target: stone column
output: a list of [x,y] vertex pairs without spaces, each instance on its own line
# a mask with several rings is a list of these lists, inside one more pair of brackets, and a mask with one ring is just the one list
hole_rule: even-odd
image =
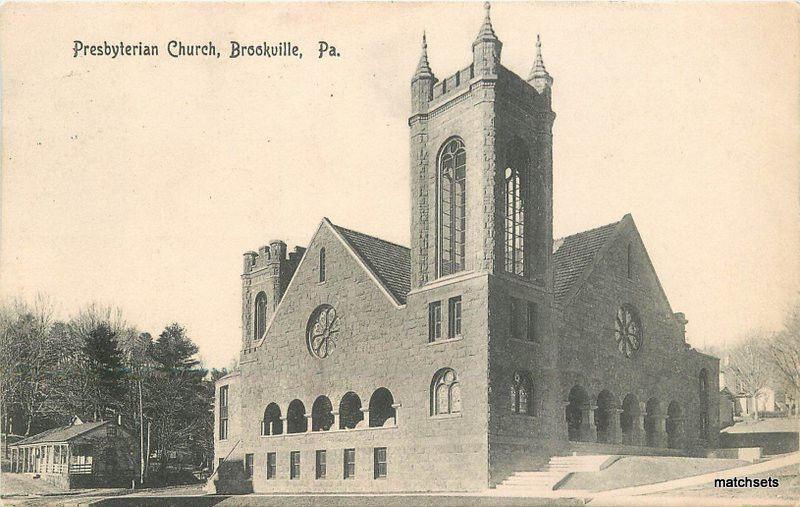
[[392,406],[394,410],[394,426],[397,427],[399,426],[399,414],[402,404],[398,403],[392,404]]
[[655,447],[662,448],[667,448],[667,443],[666,422],[667,416],[659,414],[653,416],[653,421],[654,441],[653,443]]
[[367,408],[362,408],[360,409],[363,415],[363,419],[356,424],[356,428],[364,428],[369,427],[369,409]]
[[620,417],[623,410],[619,408],[611,408],[608,412],[608,427],[607,442],[613,444],[622,444],[622,434]]
[[594,419],[594,413],[597,408],[596,406],[587,405],[587,406],[581,408],[580,440],[587,442],[597,442],[597,431]]
[[305,415],[307,421],[306,426],[306,433],[309,433],[313,431],[313,426],[312,424],[313,420],[313,416],[309,414]]
[[287,434],[288,432],[288,417],[286,416],[281,416],[280,419],[282,427],[282,434]]
[[644,420],[645,404],[640,402],[640,408],[639,413],[633,416],[633,424],[631,436],[631,445],[641,446],[645,445],[645,437]]
[[333,419],[333,424],[331,428],[331,429],[336,430],[340,429],[340,416],[339,411],[332,411]]

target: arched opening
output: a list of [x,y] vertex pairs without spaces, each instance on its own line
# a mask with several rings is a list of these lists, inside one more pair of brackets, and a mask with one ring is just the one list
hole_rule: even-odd
[[669,448],[681,448],[683,443],[683,418],[682,409],[680,405],[677,401],[673,401],[668,405],[666,425],[667,439],[667,444]]
[[646,442],[648,446],[655,447],[659,446],[659,440],[661,412],[660,401],[654,397],[647,400],[646,405],[645,431],[646,437]]
[[362,404],[358,395],[353,392],[347,392],[342,398],[339,405],[340,425],[340,429],[352,429],[356,427],[359,422],[363,420]]
[[258,293],[255,299],[254,308],[254,340],[258,340],[262,338],[265,332],[266,328],[267,297],[263,291]]
[[442,368],[434,376],[432,381],[430,394],[431,414],[436,415],[453,414],[461,412],[461,406],[460,385],[455,371],[450,368]]
[[312,407],[312,431],[327,431],[332,427],[334,420],[331,401],[326,396],[322,395],[316,399]]
[[289,405],[287,412],[287,433],[302,433],[307,431],[307,421],[305,408],[303,403],[299,400],[295,398]]
[[613,426],[614,418],[616,417],[617,403],[616,399],[612,393],[607,390],[603,390],[598,394],[597,403],[597,408],[595,412],[595,423],[597,430],[597,441],[603,443],[612,442],[614,437],[613,433],[615,428]]
[[374,391],[369,402],[369,427],[381,427],[386,424],[393,425],[395,420],[395,409],[392,405],[394,404],[393,396],[388,389],[381,387]]
[[585,389],[579,385],[575,385],[570,389],[566,411],[566,419],[568,427],[568,438],[572,441],[578,441],[585,440],[587,436],[583,434],[582,428],[587,421],[583,420],[590,406],[590,399]]
[[635,445],[640,443],[636,441],[636,436],[638,420],[641,416],[641,411],[638,398],[634,394],[629,394],[624,397],[622,408],[622,412],[620,415],[620,423],[623,439],[623,443],[630,445]]
[[266,407],[262,424],[262,435],[279,435],[283,433],[283,423],[281,419],[281,412],[279,406],[273,402]]

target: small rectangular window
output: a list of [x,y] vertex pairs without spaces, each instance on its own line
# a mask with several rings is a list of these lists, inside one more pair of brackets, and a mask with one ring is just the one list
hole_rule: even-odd
[[277,457],[275,452],[267,452],[266,469],[266,479],[274,479],[276,476],[276,465]]
[[315,473],[317,479],[324,479],[326,476],[326,450],[317,450],[316,453],[316,475]]
[[429,341],[432,342],[439,340],[441,337],[441,301],[435,301],[430,303],[429,304],[428,312],[429,322]]
[[526,328],[527,334],[527,340],[533,342],[538,340],[537,332],[537,328],[538,312],[537,304],[532,302],[528,302],[527,307],[527,324]]
[[374,448],[374,479],[386,478],[387,474],[387,448],[384,447]]
[[300,479],[300,451],[291,451],[290,456],[290,479]]
[[224,461],[224,458],[218,458],[218,464],[217,469],[218,471],[221,467]]
[[245,469],[245,476],[249,479],[253,477],[254,459],[254,454],[245,454],[245,461],[244,465]]
[[343,473],[344,479],[349,479],[355,477],[355,449],[345,449],[344,452],[343,469]]
[[454,338],[461,335],[461,296],[457,296],[449,299],[448,306],[448,338]]
[[222,419],[222,417],[219,422],[219,440],[225,440],[227,439],[228,431],[228,422],[227,418]]

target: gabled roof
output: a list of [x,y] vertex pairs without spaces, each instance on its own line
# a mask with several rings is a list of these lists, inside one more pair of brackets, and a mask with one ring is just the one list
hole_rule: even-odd
[[54,442],[65,442],[106,424],[113,424],[113,421],[101,421],[97,422],[91,422],[64,426],[50,429],[22,440],[10,445],[16,446]]
[[400,304],[405,304],[407,295],[411,286],[411,270],[410,249],[406,247],[330,223],[334,228],[372,271],[381,282]]
[[600,250],[614,234],[621,221],[619,221],[568,236],[554,241],[554,292],[556,301],[561,302],[569,293],[572,288],[593,261]]

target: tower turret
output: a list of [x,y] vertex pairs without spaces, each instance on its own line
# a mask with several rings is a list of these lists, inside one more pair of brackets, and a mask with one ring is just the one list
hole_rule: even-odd
[[425,111],[432,97],[433,87],[436,81],[436,79],[431,69],[428,61],[426,36],[423,31],[422,44],[422,51],[419,62],[411,83],[412,95],[412,114],[416,114]]
[[491,24],[490,11],[490,5],[487,1],[484,5],[485,9],[485,18],[478,35],[472,45],[473,53],[473,62],[475,75],[488,75],[493,76],[497,74],[497,69],[500,62],[502,47],[502,43],[497,37]]
[[541,49],[541,40],[539,35],[537,33],[536,52],[536,58],[527,81],[541,94],[547,89],[551,88],[553,83],[553,79],[549,74],[545,67],[542,56]]

